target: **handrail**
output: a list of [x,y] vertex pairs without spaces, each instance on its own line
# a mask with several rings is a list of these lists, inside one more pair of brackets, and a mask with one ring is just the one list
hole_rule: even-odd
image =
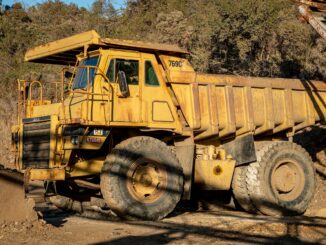
[[[74,70],[79,69],[87,69],[87,84],[86,91],[83,91],[69,90],[69,93],[74,94],[82,94],[86,95],[86,121],[88,121],[89,107],[89,97],[92,96],[102,96],[103,101],[105,96],[108,96],[108,103],[110,99],[110,94],[114,93],[113,92],[113,88],[110,82],[110,81],[104,72],[97,66],[90,66],[80,65],[82,66],[78,66],[74,67]],[[108,82],[110,90],[108,93],[96,93],[89,91],[94,87],[90,86],[90,69],[96,69],[96,71],[94,74],[94,82],[97,75],[100,75]],[[61,87],[62,91],[61,96],[61,101],[63,109],[63,119],[65,122],[66,112],[65,114],[64,97],[64,78],[65,80],[64,73],[65,71],[71,69],[70,67],[63,67],[61,71]],[[72,85],[73,77],[72,77],[70,81],[70,85]],[[76,74],[76,71],[73,73]],[[112,98],[113,100],[113,95]]]
[[[33,86],[38,85],[39,85],[40,96],[40,100],[42,104],[43,102],[43,87],[41,82],[39,81],[34,80],[30,83],[29,88],[29,94],[28,103],[29,101],[28,105],[31,106],[32,104],[31,105],[32,97],[32,92]],[[29,117],[33,116],[31,114],[31,110],[29,110]]]
[[39,81],[34,80],[30,83],[29,90],[29,96],[30,94],[29,99],[31,102],[32,98],[32,91],[33,85],[34,87],[37,83],[39,85],[40,91],[40,100],[43,101],[43,88],[42,90],[43,86],[42,83]]
[[[31,116],[31,110],[29,114],[30,115],[27,115],[27,106],[32,106],[31,100],[32,101],[33,99],[33,90],[37,85],[39,88],[39,95],[38,93],[39,98],[38,98],[41,102],[42,105],[44,101],[44,95],[43,91],[45,82],[35,80],[29,81],[17,79],[17,85],[18,89],[17,90],[18,94],[17,101],[17,124],[20,124],[21,119],[28,116]],[[52,82],[48,84],[55,84],[55,100],[58,101],[58,86],[61,82],[55,81],[57,82]]]
[[[89,108],[90,96],[101,96],[104,102],[106,95],[108,104],[111,98],[111,95],[114,91],[113,87],[105,73],[97,66],[75,66],[74,70],[85,68],[87,69],[87,87],[85,91],[68,90],[72,94],[82,94],[86,95],[87,110],[86,115],[86,121],[90,120],[89,119]],[[17,124],[20,124],[21,119],[27,116],[31,117],[31,110],[28,116],[27,105],[32,106],[31,100],[33,100],[32,95],[33,90],[38,84],[39,90],[39,98],[42,104],[44,99],[43,87],[45,83],[41,81],[34,80],[29,82],[29,81],[17,79],[18,91],[17,114]],[[93,88],[90,84],[90,69],[96,69],[94,78],[99,75],[103,77],[108,84],[110,88],[105,90],[108,92],[102,93],[96,93],[91,90]],[[64,67],[61,71],[61,81],[55,82],[50,82],[55,84],[55,100],[58,101],[58,86],[61,87],[61,98],[60,98],[63,109],[63,119],[64,121],[66,116],[64,103],[65,95],[65,79],[64,72],[71,69],[71,67]],[[70,89],[74,78],[72,77],[68,85]],[[112,100],[114,98],[112,95]],[[76,74],[76,72],[73,73]]]

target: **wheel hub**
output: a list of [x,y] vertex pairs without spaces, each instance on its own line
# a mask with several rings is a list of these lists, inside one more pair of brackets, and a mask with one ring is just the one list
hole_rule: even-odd
[[298,174],[286,165],[283,165],[276,169],[275,174],[275,184],[278,191],[285,193],[292,191],[295,186],[296,178],[296,174]]
[[281,200],[286,201],[292,200],[298,196],[301,192],[304,185],[305,180],[303,171],[300,165],[294,161],[289,160],[287,161],[283,161],[278,163],[273,169],[271,183],[275,193]]
[[141,175],[140,179],[140,183],[145,187],[147,187],[151,186],[152,182],[152,180],[151,176],[147,174],[142,174],[144,175]]
[[164,170],[160,167],[158,163],[152,160],[146,159],[140,159],[135,162],[129,170],[127,176],[128,176],[127,185],[129,191],[133,197],[142,202],[149,203],[157,200],[166,184],[166,175]]

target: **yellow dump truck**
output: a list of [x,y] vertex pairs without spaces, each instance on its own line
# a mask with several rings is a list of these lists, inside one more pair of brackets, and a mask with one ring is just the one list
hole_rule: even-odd
[[181,199],[189,200],[195,187],[204,190],[231,190],[238,204],[247,211],[273,215],[301,214],[305,211],[314,194],[315,176],[312,160],[306,150],[292,141],[294,135],[305,127],[325,123],[326,109],[326,83],[319,81],[314,81],[200,74],[195,71],[187,59],[188,52],[176,46],[106,38],[102,38],[93,30],[33,48],[26,53],[25,61],[45,64],[62,65],[61,81],[46,84],[42,81],[18,80],[18,124],[12,127],[12,148],[16,155],[16,168],[24,173],[26,190],[33,181],[43,181],[47,193],[86,198],[96,197],[103,198],[108,208],[122,218],[154,220],[161,219],[173,211]]

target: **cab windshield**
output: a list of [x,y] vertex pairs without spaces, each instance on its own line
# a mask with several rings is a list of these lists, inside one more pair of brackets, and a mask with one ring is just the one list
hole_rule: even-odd
[[[93,85],[97,67],[96,69],[94,66],[97,66],[99,61],[99,56],[94,56],[81,60],[78,65],[78,66],[84,68],[77,68],[76,74],[74,78],[72,89],[83,89],[87,88],[88,83],[88,79],[89,79],[89,83],[91,87]],[[87,69],[86,65],[87,66],[93,66],[88,69]],[[89,69],[89,73],[88,75],[88,71]]]

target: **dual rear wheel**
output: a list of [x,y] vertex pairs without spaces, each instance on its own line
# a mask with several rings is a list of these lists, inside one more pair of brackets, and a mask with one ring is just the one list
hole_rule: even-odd
[[291,142],[264,142],[258,147],[257,154],[257,161],[252,163],[247,166],[236,167],[232,185],[233,192],[237,205],[248,212],[257,213],[261,213],[267,215],[296,215],[304,213],[314,195],[315,183],[315,173],[312,161],[308,153],[303,148],[296,144]]

